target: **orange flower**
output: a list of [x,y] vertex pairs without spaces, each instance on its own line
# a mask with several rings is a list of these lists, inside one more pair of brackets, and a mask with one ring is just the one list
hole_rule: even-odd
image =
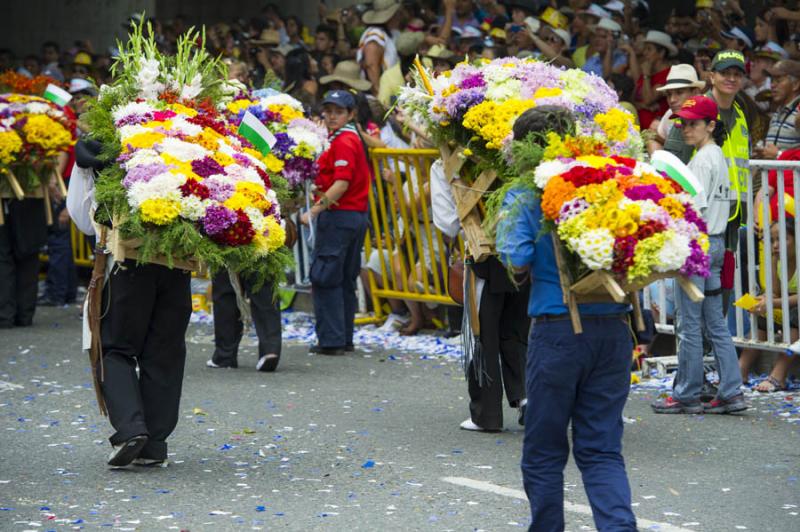
[[541,202],[543,212],[546,219],[551,220],[557,219],[560,213],[562,205],[575,197],[575,188],[573,184],[566,181],[559,176],[555,176],[549,180],[543,194]]
[[41,96],[44,92],[48,84],[60,85],[57,81],[50,77],[41,75],[31,78],[20,74],[12,70],[9,70],[0,74],[0,87],[2,87],[4,92],[31,95],[37,95]]

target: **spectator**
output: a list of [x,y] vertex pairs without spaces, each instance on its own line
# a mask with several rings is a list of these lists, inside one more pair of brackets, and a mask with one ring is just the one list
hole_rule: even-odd
[[65,79],[59,65],[60,59],[60,47],[55,41],[47,41],[42,47],[42,58],[45,66],[42,70],[42,74],[53,78],[62,83]]
[[[324,76],[333,74],[337,65],[340,63],[340,58],[337,54],[333,53],[327,53],[322,55],[319,61],[319,70],[321,75]],[[359,76],[360,74],[360,66],[359,68]]]
[[280,46],[269,48],[269,62],[272,70],[281,80],[285,80],[286,76],[286,59],[289,53],[294,50],[294,47],[290,45],[280,45]]
[[41,62],[37,56],[33,55],[27,55],[23,60],[23,65],[17,70],[21,74],[33,78],[40,75],[42,73],[41,68]]
[[276,30],[266,29],[261,32],[256,39],[247,42],[250,46],[249,53],[250,60],[253,68],[253,78],[256,83],[261,83],[269,72],[273,72],[273,65],[270,55],[270,51],[279,44],[280,40],[279,34]]
[[744,92],[755,101],[759,108],[765,112],[769,111],[771,106],[771,82],[769,74],[767,72],[776,62],[782,59],[788,59],[788,53],[781,47],[771,42],[768,42],[764,45],[757,49],[750,64],[750,74]]
[[371,82],[373,92],[377,93],[379,89],[380,77],[383,72],[394,65],[399,59],[394,41],[391,36],[391,32],[401,27],[400,3],[395,0],[376,0],[371,10],[365,12],[362,18],[363,22],[369,25],[360,38],[357,59],[362,68],[365,78]]
[[[475,17],[474,4],[473,0],[456,0],[453,2],[454,6],[454,14],[452,22],[452,28],[462,29],[467,26],[478,27],[481,25],[480,21]],[[443,26],[445,22],[445,17],[443,16],[438,18],[438,23]],[[447,6],[447,1],[443,3]]]
[[336,29],[328,25],[322,24],[317,27],[315,37],[313,56],[318,62],[321,62],[322,58],[327,54],[333,53],[336,45],[337,37]]
[[74,57],[71,69],[72,76],[75,77],[88,80],[93,79],[92,72],[92,59],[90,54],[84,51],[80,51]]
[[[657,124],[655,128],[657,138],[648,143],[648,149],[649,153],[666,147],[667,140],[671,135],[675,142],[676,149],[687,149],[679,158],[688,160],[691,156],[693,149],[684,143],[682,130],[673,128],[674,123],[673,116],[682,106],[687,99],[700,93],[705,87],[705,82],[699,80],[695,68],[685,63],[671,67],[667,76],[665,84],[655,90],[665,95],[668,105],[668,110]],[[650,128],[653,129],[652,125],[656,125],[654,121]]]
[[606,77],[616,72],[625,73],[628,67],[629,58],[626,53],[616,47],[616,40],[620,35],[622,28],[615,22],[609,18],[603,18],[594,29],[593,35],[589,45],[578,49],[572,56],[572,60],[576,67],[580,68],[585,72],[594,74],[601,77]]
[[631,58],[630,76],[637,80],[634,102],[639,110],[639,122],[642,128],[649,128],[652,122],[662,117],[669,107],[665,97],[657,89],[666,83],[671,64],[669,58],[676,56],[678,51],[676,46],[672,42],[671,37],[664,32],[652,30],[647,33],[644,42],[643,62],[639,62],[635,55],[631,53],[630,47],[626,47]]
[[243,84],[246,88],[251,86],[250,73],[247,64],[241,61],[229,60],[224,60],[228,66],[228,79],[236,80]]
[[371,84],[366,80],[360,78],[360,66],[354,61],[348,61],[338,63],[333,73],[322,77],[319,80],[324,90],[353,90],[365,92],[371,90]]
[[454,65],[458,62],[457,56],[452,52],[442,46],[437,45],[432,47],[431,47],[425,57],[432,61],[434,75],[439,75],[444,72],[452,69]]
[[789,41],[790,35],[788,24],[786,20],[775,15],[770,6],[762,9],[756,17],[754,28],[755,42],[762,45],[770,42],[781,44]]
[[782,150],[800,145],[800,132],[796,128],[795,122],[800,114],[797,109],[800,102],[800,62],[792,60],[783,60],[778,62],[766,72],[771,77],[772,89],[772,100],[777,109],[771,118],[767,135],[767,141],[765,145],[754,150],[754,156],[759,159],[777,159],[781,154]]
[[381,104],[388,108],[393,105],[393,98],[401,87],[405,84],[415,57],[425,37],[422,32],[406,31],[400,34],[397,39],[397,50],[399,57],[399,61],[393,66],[388,69],[381,75],[379,84],[378,99]]
[[[707,278],[693,276],[689,279],[706,295],[703,301],[694,303],[682,289],[676,292],[676,335],[678,339],[678,371],[676,375],[673,395],[652,404],[653,412],[665,414],[733,413],[748,409],[739,388],[742,383],[738,370],[737,354],[724,318],[720,275],[725,251],[725,236],[730,208],[730,184],[727,162],[721,148],[726,136],[725,125],[717,119],[719,110],[713,99],[703,96],[695,96],[686,100],[675,116],[680,117],[686,143],[697,149],[688,166],[703,185],[704,197],[695,200],[696,207],[702,214],[707,225],[710,245],[710,274]],[[700,398],[703,382],[703,331],[713,346],[718,365],[720,383],[717,397],[707,404],[702,404]]]
[[[308,52],[303,48],[296,48],[287,53],[285,62],[282,91],[292,96],[302,103],[307,110],[313,109],[317,102],[317,96],[319,85],[312,71],[312,60]],[[277,47],[276,52],[280,50],[282,47]]]
[[721,32],[720,34],[726,41],[722,44],[727,48],[737,50],[746,53],[754,48],[755,35],[747,28],[742,26],[738,26],[730,29],[730,30]]
[[294,47],[300,47],[305,48],[305,42],[303,41],[302,34],[304,28],[302,22],[298,16],[288,16],[285,21],[284,26],[286,34],[286,38],[282,40],[282,44]]
[[[795,220],[787,213],[784,227],[786,236],[785,245],[787,261],[786,267],[790,277],[788,284],[788,300],[790,331],[789,338],[784,334],[783,342],[792,343],[798,339],[798,314],[797,310],[798,296],[797,258],[795,252]],[[787,377],[794,358],[784,353],[779,353],[767,378],[755,387],[756,392],[771,393],[785,390]],[[774,221],[770,228],[772,262],[772,284],[773,292],[772,299],[773,311],[782,309],[780,254],[781,245],[779,237],[780,221]],[[759,340],[765,341],[767,337],[766,332],[768,324],[765,315],[767,311],[767,295],[760,295],[756,306],[751,309],[752,313],[757,316],[758,334]],[[760,353],[757,349],[747,348],[742,351],[739,361],[742,381],[748,382],[750,370]],[[782,325],[781,320],[775,319],[774,324],[775,329],[780,329]]]

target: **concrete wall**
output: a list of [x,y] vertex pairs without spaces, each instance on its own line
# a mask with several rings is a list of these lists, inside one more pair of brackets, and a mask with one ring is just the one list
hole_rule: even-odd
[[41,44],[45,41],[52,40],[58,42],[64,49],[72,47],[75,39],[89,39],[98,53],[103,52],[124,34],[121,25],[131,13],[144,11],[155,12],[157,0],[2,0],[0,10],[0,48],[10,48],[19,56],[34,53],[40,53]]

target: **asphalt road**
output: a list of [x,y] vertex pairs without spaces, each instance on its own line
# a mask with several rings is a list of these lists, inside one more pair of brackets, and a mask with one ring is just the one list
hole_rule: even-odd
[[[97,413],[85,356],[80,350],[80,324],[76,307],[40,310],[33,328],[0,331],[0,530],[58,530],[106,527],[122,530],[234,530],[238,529],[337,530],[524,530],[529,520],[519,469],[522,433],[513,410],[507,410],[506,431],[499,434],[468,433],[457,428],[467,416],[466,386],[457,360],[374,349],[338,358],[309,356],[305,346],[287,345],[277,373],[257,374],[253,347],[243,349],[238,370],[210,370],[203,366],[212,348],[206,343],[190,343],[180,422],[170,442],[170,466],[164,469],[107,470],[109,424]],[[647,405],[656,391],[645,389],[632,393],[626,412],[625,454],[641,529],[669,531],[795,531],[800,530],[800,400],[790,395],[754,400],[754,408],[742,416],[655,416]],[[578,471],[571,462],[566,471],[567,530],[593,530]],[[209,336],[193,325],[188,336],[205,339]]]

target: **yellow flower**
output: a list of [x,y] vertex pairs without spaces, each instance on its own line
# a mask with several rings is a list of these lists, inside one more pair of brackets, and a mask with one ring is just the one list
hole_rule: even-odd
[[157,225],[165,225],[170,223],[177,218],[180,213],[180,204],[178,201],[160,198],[152,198],[146,200],[140,205],[141,217],[142,221],[156,224]]
[[10,164],[16,160],[16,154],[23,148],[23,143],[17,132],[11,130],[0,132],[0,164]]
[[196,110],[190,108],[178,103],[170,104],[169,108],[178,114],[181,114],[190,117],[194,117],[198,114]]
[[308,144],[309,143],[301,142],[291,149],[293,156],[309,159],[314,159],[315,155],[313,147]]
[[230,156],[220,151],[216,151],[213,156],[213,157],[220,165],[224,167],[235,163],[235,160]]
[[249,204],[262,212],[265,212],[270,209],[271,204],[266,197],[266,189],[262,184],[245,181],[241,181],[236,183],[236,193],[233,195],[241,194],[249,200]]
[[514,121],[525,111],[535,105],[534,100],[520,100],[515,97],[500,103],[490,100],[485,101],[469,109],[464,117],[463,126],[478,133],[485,140],[487,149],[500,149],[505,139],[510,136]]
[[164,121],[150,121],[146,123],[142,124],[142,127],[149,129],[153,129],[158,127],[162,127],[166,129],[170,129],[172,125],[172,120],[166,120]]
[[669,214],[673,218],[679,219],[683,218],[684,214],[685,208],[678,200],[672,197],[667,196],[663,198],[658,202],[660,206],[664,208]]
[[550,88],[546,87],[542,87],[537,90],[533,96],[534,100],[545,98],[555,97],[559,96],[563,93],[562,89],[556,87]]
[[27,120],[25,124],[21,129],[27,143],[36,145],[44,151],[46,156],[53,156],[68,149],[74,142],[71,132],[58,122],[45,115],[36,114],[34,115],[27,115]]
[[268,247],[269,251],[274,251],[281,247],[285,242],[285,231],[274,217],[271,216],[266,219],[267,227],[267,233],[266,237],[268,241]]
[[613,166],[618,164],[611,158],[593,155],[584,155],[577,158],[578,161],[584,162],[593,168],[598,169],[603,168],[607,166]]
[[271,152],[262,158],[265,164],[266,164],[267,168],[270,173],[279,173],[283,171],[284,167],[284,162],[275,156]]
[[127,150],[128,145],[129,146],[135,149],[146,149],[151,148],[156,144],[160,142],[166,137],[163,133],[149,131],[134,135],[123,141],[123,144]]
[[194,173],[191,163],[182,161],[166,153],[162,153],[161,157],[165,164],[171,167],[169,171],[174,174],[180,174],[196,180],[202,180],[199,176]]
[[615,142],[623,142],[627,140],[629,135],[629,131],[633,123],[633,116],[628,112],[619,108],[613,108],[606,113],[596,115],[594,120],[603,130],[610,141]]
[[704,253],[708,253],[708,250],[710,246],[708,235],[702,232],[697,238],[697,242],[701,249]]
[[287,105],[277,104],[274,104],[267,107],[271,112],[280,114],[283,123],[288,123],[295,119],[299,118],[303,118],[303,113]]
[[471,149],[467,148],[465,150],[464,148],[463,154],[468,157],[473,155],[473,151]]
[[257,103],[247,99],[241,99],[228,103],[226,106],[227,110],[233,114],[238,114],[242,110],[246,109]]

